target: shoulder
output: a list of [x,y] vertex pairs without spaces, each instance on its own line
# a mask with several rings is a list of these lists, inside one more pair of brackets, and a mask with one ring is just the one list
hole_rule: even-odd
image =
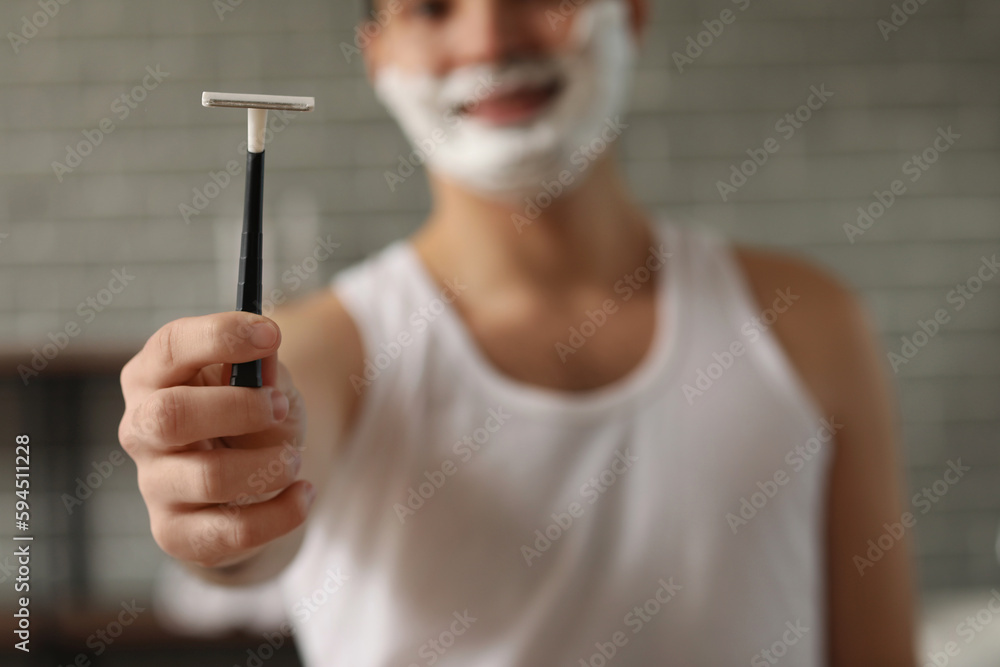
[[353,387],[350,377],[363,375],[364,349],[359,328],[334,289],[326,287],[276,307],[271,317],[281,329],[282,340],[278,354],[279,360],[291,373],[295,383],[299,388],[322,397],[329,407],[340,406],[339,415],[347,423],[356,410],[360,397]]
[[[335,343],[343,352],[354,352],[361,348],[354,348],[355,344],[360,345],[360,339],[357,327],[337,293],[327,286],[276,307],[272,316],[282,329],[282,346],[280,352],[293,357],[333,347]],[[324,359],[328,356],[331,364],[344,355],[322,355],[317,361]],[[285,345],[286,341],[290,344],[286,351]]]
[[741,269],[748,280],[756,297],[762,298],[776,290],[790,290],[801,297],[795,304],[805,308],[796,308],[796,314],[805,311],[815,317],[834,317],[846,314],[861,307],[861,300],[857,293],[839,276],[832,271],[816,263],[794,254],[734,242],[731,247]]
[[851,385],[859,379],[859,363],[867,366],[861,376],[878,372],[879,357],[876,353],[875,333],[863,300],[856,291],[832,271],[806,259],[788,253],[733,243],[732,248],[736,260],[746,279],[752,294],[761,307],[772,302],[778,292],[789,294],[794,304],[780,315],[772,326],[775,335],[819,405],[829,413],[840,413],[844,406],[845,395],[856,389]]
[[399,286],[408,284],[403,243],[393,243],[338,272],[322,288],[276,307],[273,318],[282,329],[282,342],[279,354],[290,363],[301,366],[304,373],[322,372],[329,377],[350,377],[352,373],[362,376],[366,339],[374,333],[372,327],[379,328],[384,317],[395,312],[393,299],[399,299]]

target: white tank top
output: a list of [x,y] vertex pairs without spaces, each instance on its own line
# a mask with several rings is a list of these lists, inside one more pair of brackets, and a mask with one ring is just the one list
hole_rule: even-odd
[[[405,239],[335,276],[332,285],[359,327],[369,360],[367,393],[339,466],[315,505],[302,549],[282,579],[286,607],[306,665],[357,667],[459,667],[625,666],[822,665],[825,636],[823,525],[831,429],[767,325],[776,314],[756,305],[724,237],[716,232],[664,223],[656,230],[670,259],[649,278],[658,281],[657,331],[651,348],[637,369],[613,384],[580,394],[543,388],[506,377],[487,360]],[[775,295],[775,309],[794,308],[794,294]]]

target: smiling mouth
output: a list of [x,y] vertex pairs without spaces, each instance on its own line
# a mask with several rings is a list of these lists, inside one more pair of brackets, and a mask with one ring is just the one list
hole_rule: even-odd
[[486,122],[493,125],[511,125],[525,123],[536,117],[554,101],[564,89],[565,83],[560,77],[542,85],[522,86],[516,89],[494,94],[482,100],[461,105],[456,110],[458,114]]

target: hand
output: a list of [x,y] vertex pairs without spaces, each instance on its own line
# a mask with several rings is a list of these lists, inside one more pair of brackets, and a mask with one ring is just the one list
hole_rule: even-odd
[[[225,567],[246,561],[268,544],[303,524],[315,491],[309,481],[297,480],[305,434],[305,404],[291,381],[289,371],[276,360],[281,336],[278,326],[266,317],[236,311],[175,320],[163,326],[121,370],[121,384],[126,406],[119,428],[119,442],[137,465],[139,488],[149,512],[152,535],[161,549],[178,560],[208,568]],[[262,359],[263,388],[229,387],[232,364]]]

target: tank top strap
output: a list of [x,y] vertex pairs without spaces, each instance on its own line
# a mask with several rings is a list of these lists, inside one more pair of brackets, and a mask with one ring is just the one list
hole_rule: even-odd
[[771,326],[782,316],[776,308],[793,308],[795,297],[790,288],[776,292],[773,299],[760,303],[755,295],[750,280],[737,255],[737,245],[734,240],[714,229],[701,226],[697,234],[705,269],[715,276],[714,299],[736,333],[737,339],[745,343],[748,355],[759,367],[762,375],[773,384],[778,393],[786,398],[811,428],[824,417],[822,409],[816,402]]

